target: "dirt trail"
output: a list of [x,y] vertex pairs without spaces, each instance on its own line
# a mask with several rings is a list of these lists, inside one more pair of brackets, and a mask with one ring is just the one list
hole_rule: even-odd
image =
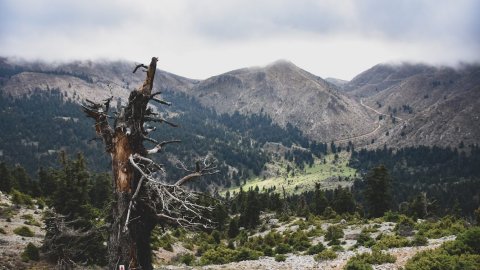
[[[377,124],[377,127],[372,131],[360,135],[354,136],[348,138],[340,139],[333,142],[337,143],[341,143],[359,139],[361,138],[368,137],[371,135],[372,135],[378,131],[381,127],[381,125],[379,121]],[[363,99],[360,99],[360,104],[367,109],[372,111],[379,115],[385,116],[389,116],[389,115],[382,113],[375,109],[363,103]],[[400,121],[403,121],[403,119],[399,117],[395,116],[391,116],[394,118]]]

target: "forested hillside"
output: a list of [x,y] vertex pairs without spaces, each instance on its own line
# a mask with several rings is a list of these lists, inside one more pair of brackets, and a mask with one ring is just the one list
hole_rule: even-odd
[[[290,125],[285,128],[279,127],[265,114],[244,116],[237,113],[232,115],[225,114],[219,115],[212,110],[202,106],[192,98],[178,92],[166,91],[163,98],[174,104],[170,110],[172,116],[170,120],[179,125],[178,129],[166,126],[152,125],[160,130],[159,134],[160,140],[179,139],[182,143],[168,146],[169,155],[159,160],[173,170],[168,170],[172,179],[178,178],[180,170],[175,170],[179,162],[189,164],[203,156],[210,155],[218,160],[220,173],[209,178],[207,182],[200,183],[200,187],[205,188],[211,183],[222,186],[230,186],[235,181],[259,174],[270,157],[261,149],[266,142],[277,142],[289,147],[294,145],[308,146],[309,142],[303,137],[302,132]],[[1,159],[10,164],[22,164],[31,175],[35,175],[40,167],[56,166],[59,152],[64,151],[71,154],[79,152],[84,154],[89,165],[96,171],[106,171],[110,166],[106,156],[97,154],[103,150],[92,129],[92,123],[85,118],[78,104],[65,98],[60,90],[55,89],[48,92],[38,91],[22,98],[16,98],[0,95],[0,116],[3,120],[0,124],[0,149],[2,153]]]

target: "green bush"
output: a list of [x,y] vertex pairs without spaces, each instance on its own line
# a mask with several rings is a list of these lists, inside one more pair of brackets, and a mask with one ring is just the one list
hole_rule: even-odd
[[374,264],[376,265],[388,263],[394,263],[396,260],[395,256],[392,255],[388,253],[377,250],[374,250],[370,253],[365,253],[359,254],[351,258],[350,259],[350,260],[354,260],[363,261],[369,264]]
[[416,224],[416,229],[422,234],[428,238],[432,238],[437,239],[445,236],[456,235],[462,232],[466,229],[464,221],[451,216],[447,216],[435,222],[431,222],[429,221]]
[[404,215],[400,215],[399,218],[399,220],[394,229],[397,234],[401,236],[409,236],[413,235],[413,231],[416,223],[410,218]]
[[335,245],[331,246],[331,249],[336,252],[339,251],[344,251],[344,248],[340,245]]
[[7,234],[7,232],[2,228],[0,228],[0,233],[3,234]]
[[388,235],[382,234],[377,237],[377,241],[374,246],[380,249],[396,248],[410,246],[411,242],[406,238],[398,235]]
[[411,244],[414,246],[424,246],[428,244],[428,240],[425,236],[418,233],[414,235],[414,237]]
[[236,253],[234,257],[234,261],[256,260],[258,260],[260,256],[264,255],[260,252],[247,248],[243,248],[243,247],[237,250],[236,249]]
[[383,218],[385,221],[390,222],[398,222],[399,220],[399,214],[397,212],[393,212],[390,210],[386,212],[385,211]]
[[221,239],[221,235],[219,231],[217,230],[213,230],[211,234],[211,235],[214,240],[216,244],[220,244]]
[[263,246],[262,251],[265,256],[273,256],[274,254],[274,253],[273,249],[269,246]]
[[337,254],[331,249],[326,249],[316,255],[314,258],[317,261],[332,260],[337,258]]
[[195,262],[196,258],[193,254],[189,253],[180,253],[182,254],[178,254],[173,260],[174,261],[184,264],[188,266],[192,265],[193,262]]
[[347,270],[373,270],[373,268],[371,264],[364,262],[366,261],[354,260],[349,260],[345,266],[344,269]]
[[34,232],[28,227],[26,226],[22,226],[15,229],[14,228],[14,233],[21,236],[28,237],[32,237],[34,236]]
[[269,245],[267,246],[273,247],[282,242],[283,237],[277,232],[270,231],[268,234],[266,234],[263,240],[264,244]]
[[418,253],[414,257],[407,261],[405,268],[407,270],[420,269],[418,270],[429,269],[445,270],[456,269],[464,269],[469,270],[480,269],[480,245],[479,241],[480,237],[480,227],[473,227],[460,234],[455,241],[443,243],[438,249],[431,251],[426,251]]
[[257,260],[262,254],[261,252],[255,251],[248,248],[241,248],[237,250],[232,250],[227,248],[223,246],[219,246],[215,249],[210,249],[205,252],[200,259],[200,265],[217,264],[224,264],[235,261],[252,260]]
[[233,261],[235,257],[237,251],[226,248],[220,246],[215,249],[210,249],[204,252],[201,258],[200,259],[200,264],[202,265],[215,264],[225,264]]
[[308,249],[311,245],[309,240],[306,234],[302,231],[298,231],[292,235],[289,242],[293,249],[297,251],[303,251]]
[[278,245],[275,249],[275,253],[280,254],[284,254],[288,253],[292,251],[292,248],[287,244],[282,243]]
[[366,229],[363,229],[359,235],[357,239],[356,246],[361,246],[370,247],[374,245],[375,244],[375,240],[371,238],[369,234]]
[[323,251],[324,249],[325,251],[325,247],[320,241],[319,243],[315,245],[310,247],[307,251],[307,254],[310,255],[318,254],[318,253]]
[[28,244],[21,255],[22,260],[26,262],[30,260],[37,261],[38,261],[40,257],[39,254],[39,248],[34,245],[35,244],[29,243]]
[[24,205],[32,207],[34,205],[33,200],[30,196],[19,191],[14,189],[13,188],[11,192],[12,198],[12,202],[15,204],[20,205]]
[[310,229],[312,230],[307,231],[307,236],[310,237],[320,236],[325,233],[324,232],[324,231],[320,229],[322,228],[317,227],[315,228]]
[[275,257],[275,261],[280,262],[282,262],[286,260],[286,256],[282,254],[277,254]]
[[325,235],[325,239],[326,241],[330,241],[329,245],[337,244],[338,239],[342,238],[344,235],[343,229],[340,226],[336,225],[331,225],[330,228],[329,226]]
[[173,252],[173,245],[172,247],[173,240],[169,233],[165,233],[164,235],[160,236],[161,232],[158,228],[156,228],[152,231],[151,240],[151,246],[153,250],[157,250],[160,248],[162,248],[168,251]]
[[428,270],[432,269],[439,270],[450,270],[454,269],[471,270],[475,270],[480,269],[480,256],[472,254],[454,255],[450,255],[440,248],[436,250],[432,251],[425,251],[418,253],[412,258],[408,260],[405,266],[404,270]]
[[30,214],[24,214],[26,215],[22,215],[21,218],[25,219],[25,220],[24,224],[29,225],[40,227],[41,225],[38,221],[34,219],[34,217]]
[[458,241],[463,243],[470,248],[472,253],[475,254],[480,254],[480,227],[477,226],[469,229],[463,233],[458,236]]

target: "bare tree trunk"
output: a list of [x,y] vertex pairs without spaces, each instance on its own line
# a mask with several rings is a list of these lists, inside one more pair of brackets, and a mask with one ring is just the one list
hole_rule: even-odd
[[[144,129],[143,130],[144,118],[147,114],[147,105],[151,95],[156,68],[157,58],[153,58],[148,68],[145,81],[141,89],[135,90],[131,94],[126,108],[122,109],[121,113],[114,126],[115,132],[113,142],[112,165],[114,176],[114,183],[115,199],[113,213],[112,211],[114,223],[110,232],[109,243],[109,263],[110,269],[118,269],[118,265],[125,265],[127,269],[137,269],[148,270],[152,269],[151,259],[150,236],[151,232],[155,225],[153,221],[149,220],[149,214],[139,212],[146,209],[140,205],[132,209],[129,207],[133,193],[140,179],[140,174],[134,171],[134,167],[130,164],[129,157],[135,154],[145,155],[146,151],[143,145]],[[137,217],[136,221],[130,223],[127,231],[122,224],[128,224],[126,212],[131,211],[130,217]]]
[[[175,126],[161,117],[146,105],[152,100],[162,104],[171,105],[167,102],[154,97],[160,93],[152,94],[153,82],[155,77],[157,58],[153,57],[147,70],[145,81],[140,88],[131,92],[127,106],[116,115],[113,129],[108,122],[108,111],[111,97],[100,104],[87,100],[88,104],[83,106],[85,113],[96,121],[95,125],[97,134],[101,136],[106,146],[106,151],[111,154],[112,161],[114,201],[112,207],[113,224],[111,224],[108,246],[108,253],[109,269],[118,269],[121,264],[127,269],[137,269],[148,270],[152,269],[152,263],[150,241],[151,232],[158,222],[162,222],[186,227],[204,225],[202,211],[212,209],[196,204],[196,195],[180,187],[192,179],[203,175],[216,173],[216,167],[204,160],[203,169],[198,161],[195,170],[184,169],[191,173],[172,184],[162,183],[161,179],[155,179],[157,171],[164,169],[146,156],[159,153],[166,144],[180,142],[175,140],[160,143],[151,138],[147,137],[149,130],[144,130],[144,123],[150,121],[164,123]],[[157,144],[153,149],[146,150],[143,144],[144,140]],[[140,68],[147,68],[143,65],[138,65],[133,72]]]

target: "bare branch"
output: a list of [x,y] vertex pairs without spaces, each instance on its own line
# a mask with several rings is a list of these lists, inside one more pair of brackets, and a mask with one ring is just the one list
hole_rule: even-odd
[[182,141],[178,140],[173,140],[169,141],[164,141],[158,144],[153,148],[149,150],[147,150],[147,154],[152,154],[157,153],[161,151],[163,147],[164,146],[171,143],[179,143]]
[[107,99],[103,106],[100,104],[87,99],[86,101],[91,104],[85,104],[81,105],[83,109],[87,116],[95,120],[95,128],[97,135],[102,137],[106,147],[107,152],[111,152],[113,147],[112,138],[113,140],[113,135],[114,131],[110,126],[107,120],[108,116],[107,113],[109,105],[111,99]]
[[[178,185],[167,184],[154,177],[152,172],[148,171],[148,166],[142,163],[154,162],[149,159],[136,154],[129,157],[130,162],[135,169],[141,174],[143,180],[147,180],[142,197],[142,201],[155,213],[156,217],[164,221],[184,227],[195,227],[202,226],[206,228],[210,226],[213,222],[205,217],[204,212],[213,210],[213,207],[204,206],[197,203],[198,199],[198,194],[187,190]],[[137,186],[136,194],[138,195],[139,186]],[[127,223],[130,218],[127,212]],[[124,226],[124,231],[129,229]],[[133,208],[134,202],[131,202]]]
[[159,99],[155,98],[150,98],[150,99],[159,103],[162,104],[169,106],[173,105],[171,104],[173,103],[169,102]]
[[132,73],[134,73],[140,68],[148,69],[147,68],[149,67],[143,64],[139,64],[137,65],[136,66]]
[[123,232],[126,232],[128,229],[128,225],[130,221],[130,215],[131,209],[135,200],[138,195],[140,189],[144,179],[146,178],[142,176],[140,179],[135,192],[132,197],[129,204],[128,210],[124,227]]
[[143,136],[143,139],[147,141],[149,141],[156,144],[160,144],[159,143],[158,141],[154,139],[149,137]]
[[144,117],[145,121],[159,122],[161,123],[163,122],[173,127],[177,127],[179,126],[175,124],[164,119],[160,117]]
[[178,180],[175,184],[176,186],[180,186],[198,177],[206,175],[212,175],[218,173],[217,166],[213,163],[215,162],[208,162],[208,157],[205,157],[204,161],[203,159],[203,169],[200,165],[200,162],[197,161],[195,167],[195,171],[189,170],[181,163],[181,164],[186,171],[193,172]]

